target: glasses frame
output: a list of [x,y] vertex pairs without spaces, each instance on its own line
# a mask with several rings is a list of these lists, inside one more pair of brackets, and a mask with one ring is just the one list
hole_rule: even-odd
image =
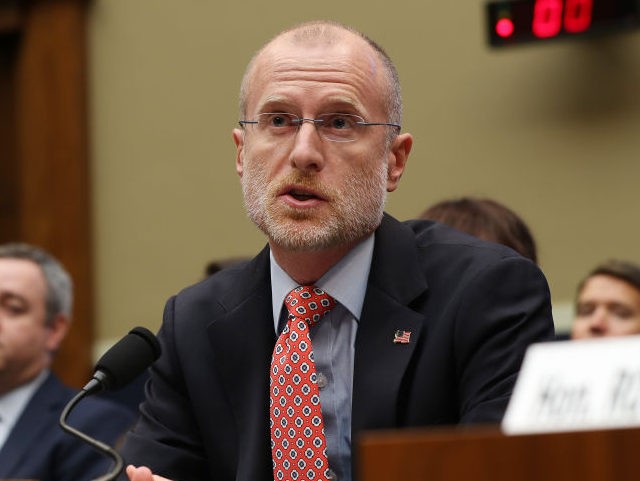
[[[359,138],[340,140],[325,136],[317,127],[325,122],[323,118],[304,118],[288,112],[265,112],[257,115],[276,115],[278,114],[285,115],[292,118],[292,122],[296,128],[295,135],[299,130],[304,122],[310,122],[316,127],[316,130],[321,137],[329,141],[336,142],[350,142],[357,141]],[[396,123],[386,122],[368,122],[361,116],[353,114],[347,114],[335,112],[322,114],[322,116],[340,115],[360,119],[355,122],[356,125],[364,127],[373,126],[383,126],[392,127],[397,129],[401,129],[401,125]],[[259,120],[243,120],[238,121],[239,126],[244,129],[246,125],[255,125],[259,124]]]

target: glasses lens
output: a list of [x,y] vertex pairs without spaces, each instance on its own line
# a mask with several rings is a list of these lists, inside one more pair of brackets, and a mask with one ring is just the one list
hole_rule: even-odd
[[287,135],[296,131],[298,127],[298,117],[292,114],[284,113],[262,113],[257,116],[258,123],[257,126],[260,133],[273,136]]
[[257,116],[255,123],[247,125],[253,125],[257,133],[263,136],[271,138],[279,138],[295,134],[300,127],[305,122],[309,122],[315,125],[320,135],[325,139],[336,142],[347,142],[357,140],[365,119],[356,115],[336,113],[331,113],[319,115],[317,119],[302,119],[293,114],[281,112],[274,113],[262,113]]
[[356,115],[335,113],[318,115],[318,122],[317,126],[322,136],[332,141],[343,142],[356,140],[361,126],[359,123],[364,122],[364,119]]

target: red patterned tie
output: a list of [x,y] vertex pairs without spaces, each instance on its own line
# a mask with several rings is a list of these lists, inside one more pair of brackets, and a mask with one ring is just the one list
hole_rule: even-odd
[[317,322],[335,306],[335,300],[319,288],[312,286],[301,286],[291,291],[285,299],[285,304],[289,312],[289,321],[276,343],[272,357],[270,381],[270,414],[271,442],[274,476],[275,481],[327,480],[328,467],[326,452],[326,442],[314,360],[309,331],[309,326]]

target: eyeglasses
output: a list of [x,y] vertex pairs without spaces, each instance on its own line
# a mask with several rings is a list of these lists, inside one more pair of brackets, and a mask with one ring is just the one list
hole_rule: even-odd
[[281,113],[262,113],[257,115],[256,120],[239,120],[241,128],[251,124],[257,133],[263,136],[271,138],[287,137],[296,133],[304,122],[311,122],[322,137],[330,141],[339,142],[349,142],[358,140],[367,126],[387,126],[400,129],[400,125],[395,123],[377,122],[367,122],[360,116],[349,114],[333,113],[321,114],[316,119],[306,118],[301,118],[294,114],[279,112]]

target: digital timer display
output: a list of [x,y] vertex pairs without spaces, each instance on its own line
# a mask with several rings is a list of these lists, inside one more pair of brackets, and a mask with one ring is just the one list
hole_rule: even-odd
[[519,43],[530,42],[627,29],[640,26],[640,0],[514,0],[491,2],[487,3],[487,12],[489,35],[489,43],[493,46],[506,46]]

